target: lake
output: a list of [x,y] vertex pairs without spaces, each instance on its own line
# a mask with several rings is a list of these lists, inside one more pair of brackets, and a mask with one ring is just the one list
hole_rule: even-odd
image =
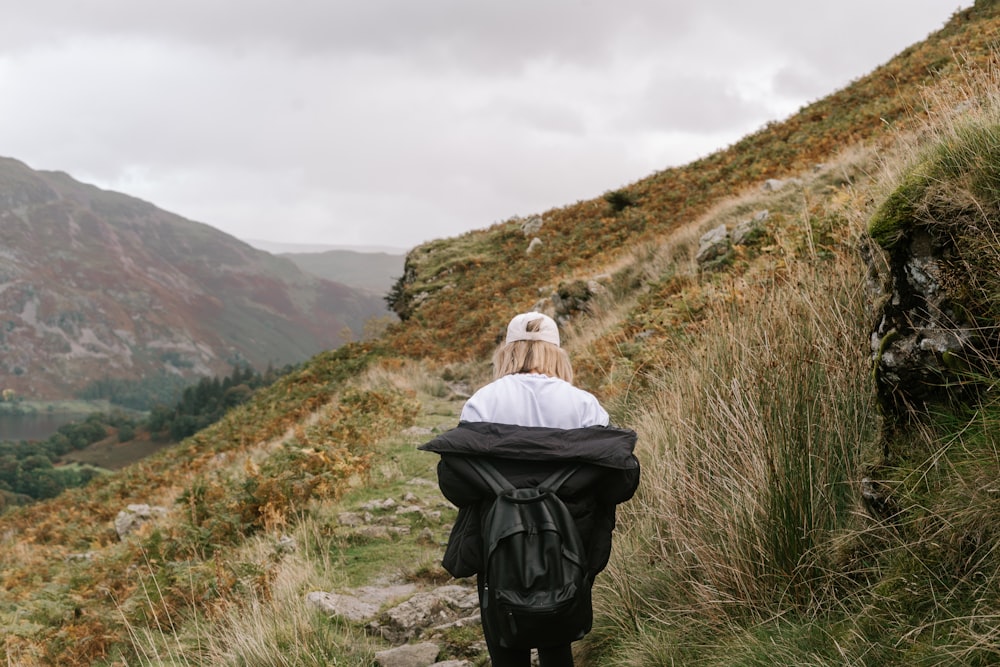
[[0,441],[17,441],[26,440],[42,441],[53,435],[64,424],[84,419],[87,414],[75,413],[51,412],[41,412],[26,414],[0,414]]

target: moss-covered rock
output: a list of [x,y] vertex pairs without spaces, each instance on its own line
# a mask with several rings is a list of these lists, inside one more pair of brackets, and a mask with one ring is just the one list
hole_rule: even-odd
[[927,174],[928,166],[924,164],[907,174],[900,185],[893,191],[879,207],[869,222],[868,231],[871,238],[883,249],[889,251],[905,238],[914,226],[918,216],[918,209],[924,197],[929,181]]
[[883,285],[887,297],[881,300],[871,338],[873,367],[880,403],[891,419],[905,418],[913,409],[940,402],[966,399],[980,387],[982,378],[990,375],[997,362],[996,320],[1000,312],[1000,167],[1000,124],[962,125],[933,145],[916,165],[909,170],[869,220],[868,235],[885,253]]

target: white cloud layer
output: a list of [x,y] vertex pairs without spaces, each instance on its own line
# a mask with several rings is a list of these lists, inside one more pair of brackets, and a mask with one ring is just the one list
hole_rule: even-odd
[[166,4],[139,0],[0,0],[0,154],[139,197],[242,238],[293,243],[409,247],[417,243],[592,197],[667,167],[696,159],[847,84],[935,30],[972,0],[843,0],[839,3],[643,0],[508,0],[488,3],[465,0],[211,0],[175,0]]

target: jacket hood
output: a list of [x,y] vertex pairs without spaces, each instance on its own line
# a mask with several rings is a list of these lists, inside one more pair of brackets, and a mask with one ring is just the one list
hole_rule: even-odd
[[471,456],[486,456],[537,461],[550,461],[559,460],[584,462],[604,467],[624,470],[638,467],[639,463],[633,454],[637,436],[633,430],[598,426],[575,429],[564,429],[540,427],[528,427],[487,422],[461,422],[457,426],[417,448],[439,454],[451,454]]

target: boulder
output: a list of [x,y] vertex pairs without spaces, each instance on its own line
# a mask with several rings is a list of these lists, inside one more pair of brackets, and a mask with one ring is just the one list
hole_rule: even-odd
[[524,220],[521,224],[521,230],[525,237],[532,236],[539,232],[543,225],[543,220],[541,216],[535,215]]
[[771,178],[766,180],[761,187],[763,191],[767,192],[780,190],[790,185],[801,185],[802,181],[796,178],[780,179]]
[[401,604],[387,610],[380,615],[377,623],[372,624],[371,628],[379,633],[387,640],[393,643],[402,643],[419,636],[428,628],[443,625],[468,616],[478,611],[479,605],[478,594],[475,588],[457,585],[446,585],[427,591],[417,593]]
[[736,225],[731,234],[731,241],[733,245],[747,245],[756,241],[764,234],[765,228],[764,223],[769,215],[769,211],[765,210],[759,212],[749,219],[741,222]]
[[429,667],[436,663],[437,657],[441,650],[437,644],[425,642],[411,645],[405,645],[377,652],[375,656],[376,663],[381,667]]
[[167,513],[168,509],[158,506],[151,506],[147,504],[129,504],[127,508],[119,512],[114,521],[114,526],[119,539],[123,540],[142,526],[147,523],[163,516]]
[[342,593],[319,591],[309,593],[306,597],[307,603],[317,609],[332,616],[340,617],[355,622],[369,622],[377,616],[382,604],[411,595],[417,590],[413,584],[401,584],[381,587],[372,586],[350,589]]
[[307,593],[306,599],[308,604],[331,616],[339,617],[355,622],[365,622],[375,617],[379,610],[379,605],[364,601],[354,596],[320,591]]
[[[887,197],[869,221],[868,241],[862,249],[881,295],[877,302],[870,344],[877,395],[888,428],[904,423],[928,405],[972,401],[983,386],[976,378],[991,376],[1000,361],[1000,334],[995,324],[1000,295],[1000,255],[996,254],[997,212],[994,190],[977,193],[974,186],[979,182],[992,183],[995,174],[980,175],[975,172],[989,162],[970,160],[965,166],[973,175],[956,169],[947,151],[928,153],[929,157],[902,177],[900,186]],[[991,146],[992,134],[981,144]]]
[[702,235],[699,240],[699,248],[695,258],[697,263],[702,266],[714,265],[723,261],[731,254],[732,246],[725,224],[721,224]]

